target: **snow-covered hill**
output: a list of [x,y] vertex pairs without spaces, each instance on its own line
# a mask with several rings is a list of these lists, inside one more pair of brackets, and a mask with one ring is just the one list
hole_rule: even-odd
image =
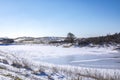
[[51,41],[56,41],[64,39],[64,37],[40,37],[36,38],[32,37],[19,37],[14,39],[15,43],[22,44],[47,44]]

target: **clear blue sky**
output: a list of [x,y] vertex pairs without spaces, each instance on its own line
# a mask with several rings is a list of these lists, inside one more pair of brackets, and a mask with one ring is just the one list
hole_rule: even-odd
[[28,36],[32,36],[36,37],[41,36],[66,36],[67,33],[70,32],[74,33],[77,37],[83,37],[96,36],[101,35],[112,34],[116,32],[120,32],[120,0],[0,0],[0,37],[11,37]]

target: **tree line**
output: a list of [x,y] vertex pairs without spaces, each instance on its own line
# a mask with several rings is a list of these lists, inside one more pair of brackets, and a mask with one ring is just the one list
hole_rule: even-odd
[[114,33],[116,34],[103,36],[95,37],[85,38],[78,40],[78,44],[81,45],[87,45],[92,44],[97,45],[110,44],[120,44],[120,33]]
[[120,44],[120,33],[116,33],[112,35],[109,34],[105,36],[92,37],[86,38],[76,38],[74,34],[72,33],[68,33],[66,38],[62,41],[52,41],[49,43],[64,43],[62,44],[67,43],[69,43],[76,44],[76,43],[80,46],[85,46],[91,44],[98,45],[111,44]]

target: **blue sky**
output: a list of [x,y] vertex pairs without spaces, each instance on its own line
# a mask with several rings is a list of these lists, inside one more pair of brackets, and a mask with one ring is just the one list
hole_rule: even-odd
[[78,37],[86,37],[104,35],[108,34],[112,34],[116,32],[120,32],[120,0],[0,0],[0,37],[10,37],[29,36],[37,37],[42,36],[66,36],[68,32],[72,32],[73,33]]

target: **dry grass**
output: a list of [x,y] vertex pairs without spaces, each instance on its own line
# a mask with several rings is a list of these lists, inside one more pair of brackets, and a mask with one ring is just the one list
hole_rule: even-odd
[[[43,72],[47,73],[46,70],[49,71],[54,74],[57,73],[61,74],[65,76],[66,80],[84,80],[85,78],[93,80],[120,80],[120,70],[106,69],[102,69],[86,68],[79,67],[65,66],[56,65],[44,63],[37,64],[33,62],[31,62],[25,59],[21,59],[19,58],[18,60],[18,57],[13,57],[15,58],[11,65],[11,66],[15,67],[19,69],[23,68],[27,70],[32,72],[33,75],[34,73],[34,75],[38,73]],[[48,76],[48,80],[53,79],[51,75],[49,73]],[[0,69],[7,69],[3,66],[0,66]],[[15,80],[21,80],[20,78],[16,78]],[[34,79],[38,79],[36,78],[34,77]],[[5,64],[8,65],[10,64]]]

